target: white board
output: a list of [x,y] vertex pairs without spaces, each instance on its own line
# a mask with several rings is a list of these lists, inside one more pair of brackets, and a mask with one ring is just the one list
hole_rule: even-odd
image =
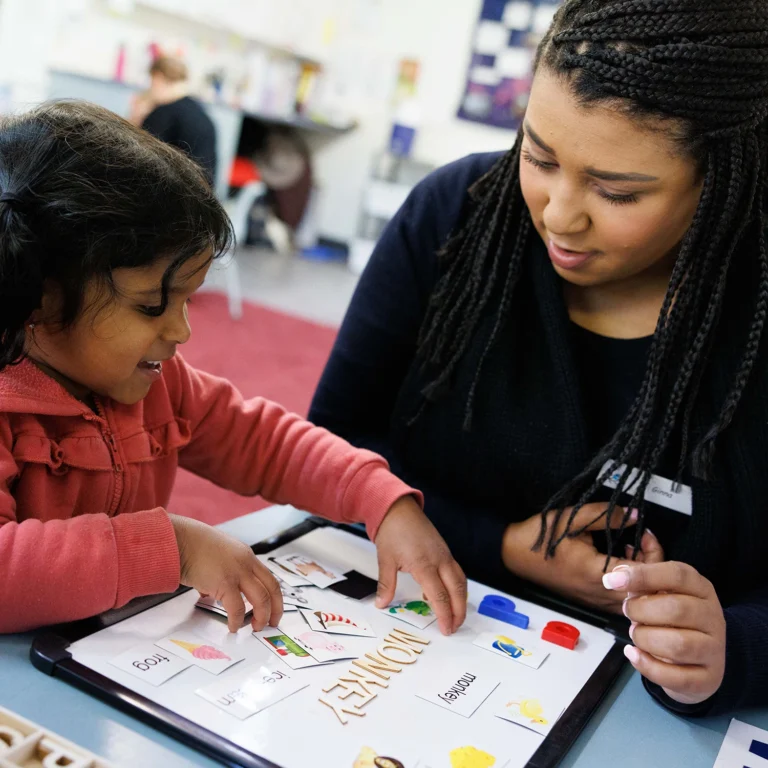
[[[373,654],[386,634],[399,627],[431,640],[415,663],[403,667],[364,709],[365,714],[342,726],[331,709],[318,702],[323,688],[353,667],[349,661],[293,671],[254,639],[248,626],[230,636],[224,621],[193,606],[199,595],[193,590],[70,645],[74,660],[242,747],[285,768],[353,768],[364,746],[379,755],[397,758],[408,768],[440,768],[451,765],[451,751],[469,746],[494,757],[488,768],[522,768],[542,743],[542,735],[494,716],[509,700],[511,691],[533,691],[543,699],[555,697],[569,705],[614,645],[615,638],[608,632],[518,599],[517,610],[530,616],[528,633],[478,614],[476,609],[485,594],[502,594],[471,581],[467,622],[455,636],[444,638],[435,624],[419,630],[375,610],[372,598],[361,603],[324,590],[322,607],[356,613],[376,630],[377,639],[355,638],[369,644]],[[225,649],[236,649],[246,659],[214,678],[209,672],[194,665],[157,688],[111,665],[109,660],[140,643],[155,642],[177,631],[190,631]],[[238,680],[239,672],[256,664],[279,668],[309,683],[307,688],[242,721],[194,694],[197,689],[222,679]],[[353,568],[375,579],[377,573],[375,549],[371,542],[336,528],[320,528],[273,552],[278,555],[297,551],[348,571]],[[440,676],[455,668],[499,681],[499,685],[469,718],[458,715],[416,696],[431,688]],[[491,631],[518,639],[524,634],[550,653],[538,670],[472,645],[478,633]],[[580,642],[573,651],[540,640],[543,625],[552,620],[564,620],[581,630]],[[400,574],[397,598],[419,599],[421,593],[414,580]]]

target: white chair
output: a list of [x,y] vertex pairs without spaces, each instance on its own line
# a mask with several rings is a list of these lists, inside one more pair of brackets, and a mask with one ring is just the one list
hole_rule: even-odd
[[235,240],[229,252],[223,255],[220,263],[223,274],[230,315],[234,319],[240,319],[243,313],[242,306],[242,291],[240,273],[237,257],[237,245],[245,242],[248,235],[250,212],[256,200],[266,194],[267,188],[264,183],[252,181],[248,183],[239,190],[235,196],[223,201],[223,205],[233,224]]

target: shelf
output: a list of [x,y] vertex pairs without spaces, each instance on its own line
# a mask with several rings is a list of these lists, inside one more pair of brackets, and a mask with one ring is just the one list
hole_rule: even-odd
[[[355,123],[345,126],[339,126],[298,116],[288,117],[248,111],[224,103],[207,101],[195,96],[201,103],[214,107],[228,109],[242,114],[243,116],[260,122],[290,127],[328,136],[341,135],[350,132],[356,127]],[[141,89],[138,85],[72,71],[58,70],[51,70],[51,74],[82,79],[89,82],[130,91],[137,92]]]
[[261,122],[295,128],[312,132],[324,135],[341,135],[350,132],[356,128],[358,124],[354,123],[344,126],[339,126],[302,117],[292,117],[288,118],[247,111],[242,111],[245,117]]

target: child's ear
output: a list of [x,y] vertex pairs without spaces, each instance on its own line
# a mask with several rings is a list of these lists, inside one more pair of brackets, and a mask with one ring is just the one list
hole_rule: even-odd
[[58,284],[50,280],[46,280],[43,287],[43,291],[39,308],[33,312],[30,321],[36,324],[49,324],[57,321],[60,315],[63,299],[61,288]]

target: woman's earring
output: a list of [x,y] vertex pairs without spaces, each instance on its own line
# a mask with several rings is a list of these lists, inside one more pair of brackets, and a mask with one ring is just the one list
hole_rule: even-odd
[[36,326],[36,323],[34,322],[30,322],[28,325],[28,326],[30,330],[34,330]]

